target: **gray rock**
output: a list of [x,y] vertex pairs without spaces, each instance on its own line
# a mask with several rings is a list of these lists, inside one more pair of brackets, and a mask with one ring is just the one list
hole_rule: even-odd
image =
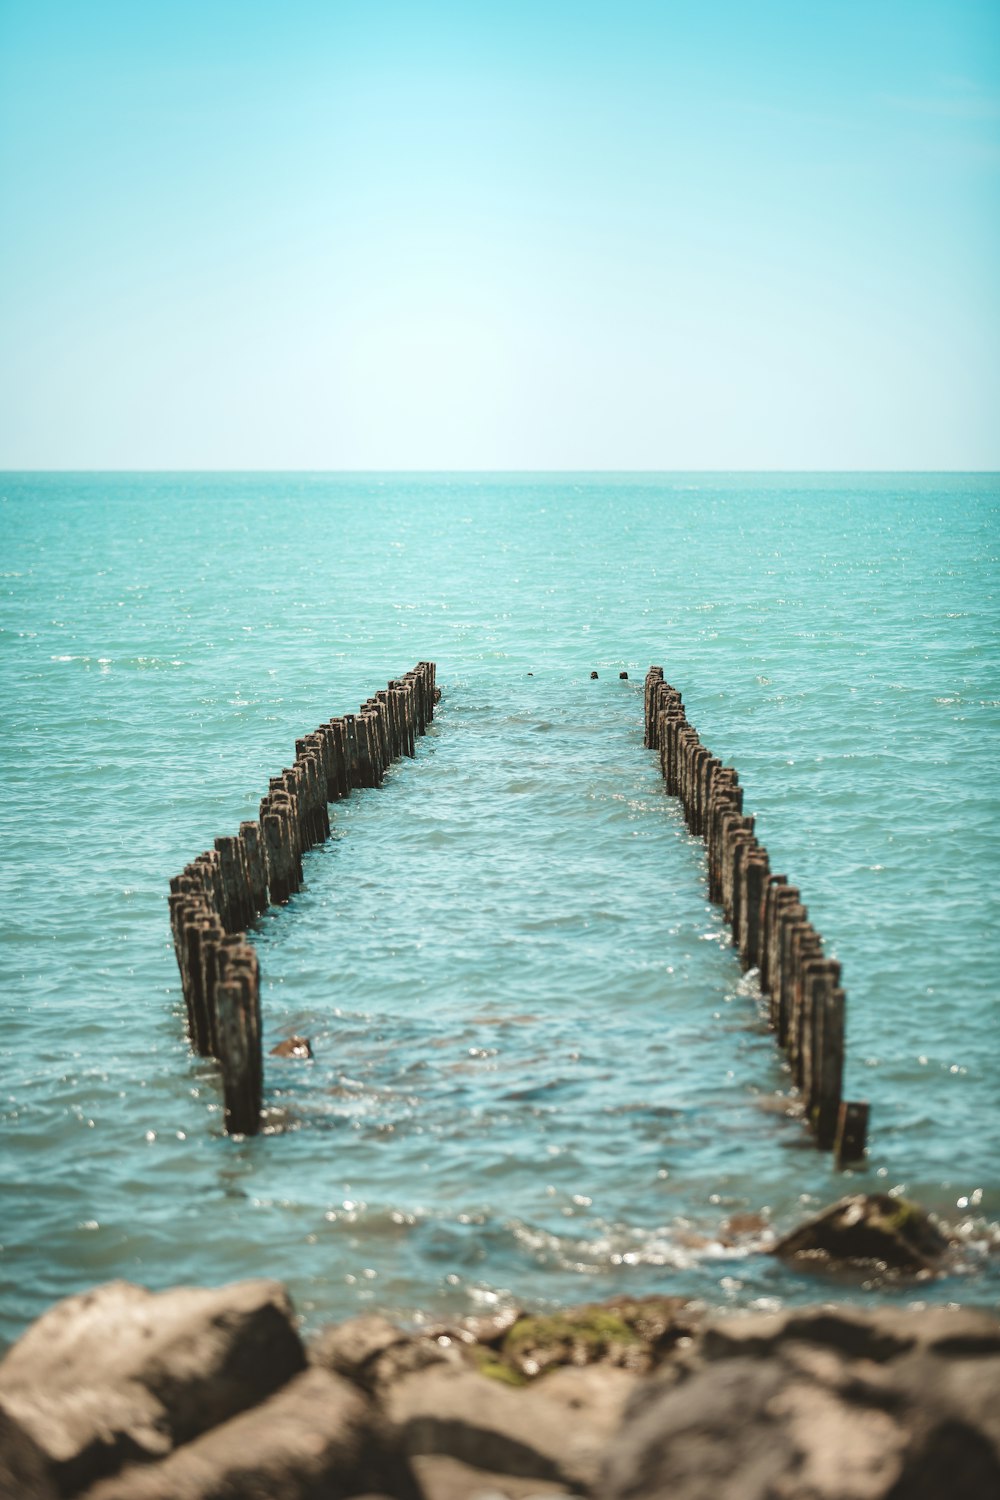
[[950,1247],[950,1241],[933,1220],[920,1206],[906,1199],[880,1195],[857,1194],[846,1197],[823,1211],[777,1242],[772,1253],[784,1259],[793,1259],[802,1264],[814,1263],[824,1267],[858,1263],[877,1263],[893,1269],[912,1272],[931,1271],[939,1268]]
[[572,1495],[564,1485],[531,1479],[489,1473],[448,1457],[431,1455],[412,1460],[424,1500],[551,1500]]
[[[608,1500],[773,1500],[918,1500],[979,1500],[1000,1490],[1000,1356],[943,1357],[918,1347],[886,1359],[854,1358],[827,1343],[790,1338],[767,1357],[719,1357],[674,1388],[656,1378],[642,1384],[609,1448],[598,1494]],[[811,1327],[841,1337],[826,1309]],[[800,1313],[800,1328],[811,1320]]]
[[964,1357],[1000,1354],[1000,1321],[985,1311],[958,1307],[910,1308],[885,1307],[865,1308],[849,1304],[829,1304],[766,1314],[733,1312],[709,1317],[704,1323],[697,1353],[708,1360],[746,1356],[761,1357],[771,1356],[780,1346],[796,1341],[830,1347],[848,1356],[881,1362],[894,1360],[914,1350]]
[[654,1378],[609,1447],[599,1493],[607,1500],[770,1500],[779,1493],[783,1500],[874,1500],[899,1476],[905,1437],[884,1411],[853,1410],[826,1389],[790,1376],[777,1362],[733,1358],[714,1365],[680,1385],[657,1392]]
[[410,1455],[443,1455],[490,1474],[543,1481],[575,1490],[589,1491],[596,1482],[605,1445],[620,1421],[624,1407],[639,1378],[627,1371],[604,1367],[564,1368],[520,1390],[458,1366],[444,1365],[427,1369],[393,1384],[385,1397],[385,1409],[402,1449]]
[[916,1329],[900,1323],[846,1304],[787,1311],[773,1314],[729,1314],[708,1318],[702,1332],[699,1350],[705,1359],[712,1360],[745,1356],[766,1358],[785,1342],[800,1341],[830,1347],[844,1354],[879,1361],[891,1359],[914,1347],[917,1338]]
[[410,1342],[410,1337],[381,1315],[368,1314],[348,1319],[344,1323],[323,1328],[311,1342],[308,1349],[310,1361],[368,1388],[373,1385],[372,1367],[382,1354]]
[[394,1382],[432,1365],[445,1363],[464,1365],[461,1347],[444,1334],[439,1338],[423,1333],[414,1336],[399,1329],[381,1315],[372,1314],[357,1317],[320,1331],[309,1347],[309,1357],[312,1362],[350,1379],[366,1391],[382,1397]]
[[15,1343],[0,1366],[0,1402],[42,1449],[59,1489],[68,1494],[130,1462],[161,1458],[173,1448],[269,1395],[303,1367],[305,1359],[285,1290],[275,1282],[255,1281],[212,1290],[181,1288],[157,1294],[124,1282],[113,1282],[55,1304]]
[[410,1467],[394,1448],[370,1401],[348,1381],[315,1367],[298,1376],[259,1407],[236,1417],[178,1449],[162,1462],[128,1469],[88,1490],[85,1500],[342,1500],[368,1492],[385,1492],[397,1500],[422,1500]]

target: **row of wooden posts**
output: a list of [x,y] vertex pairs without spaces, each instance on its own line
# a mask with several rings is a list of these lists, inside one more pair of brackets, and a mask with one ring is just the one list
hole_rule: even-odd
[[227,1133],[253,1134],[259,1130],[262,1098],[262,1060],[259,967],[256,952],[245,933],[269,906],[283,903],[302,886],[304,852],[327,838],[330,832],[328,804],[345,798],[352,789],[380,786],[387,768],[397,757],[415,755],[415,738],[425,732],[440,696],[434,663],[424,662],[370,697],[357,714],[334,718],[297,741],[294,764],[270,780],[269,789],[260,804],[259,820],[241,822],[238,835],[215,838],[214,848],[197,856],[170,884],[169,904],[174,946],[182,982],[191,1045],[197,1054],[217,1058],[221,1070]]
[[782,874],[772,873],[767,851],[754,835],[754,819],[743,811],[743,790],[736,771],[711,754],[687,719],[680,692],[665,681],[662,667],[650,667],[645,684],[645,744],[658,751],[667,793],[680,799],[690,831],[703,838],[707,847],[709,898],[722,906],[744,969],[757,969],[762,993],[767,997],[770,1023],[787,1054],[808,1122],[821,1149],[833,1149],[839,1162],[859,1160],[865,1152],[869,1104],[842,1099],[845,1021],[845,1001],[839,962],[825,957],[821,937],[810,922],[798,888]]

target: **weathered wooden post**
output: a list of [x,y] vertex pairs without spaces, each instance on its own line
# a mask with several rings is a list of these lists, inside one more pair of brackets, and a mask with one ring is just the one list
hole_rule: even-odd
[[812,1108],[818,1145],[823,1149],[830,1149],[834,1146],[841,1102],[844,1054],[844,1026],[845,998],[844,993],[829,976],[814,978],[814,984],[819,988],[812,1004],[819,1007],[820,1029],[820,1047],[818,1089]]
[[245,943],[226,951],[215,993],[217,1014],[218,1056],[222,1074],[226,1127],[228,1134],[256,1134],[260,1126],[261,1096],[261,1045],[259,1015],[259,969],[255,950]]
[[838,1167],[842,1167],[863,1159],[865,1153],[869,1111],[868,1101],[841,1101],[835,1145],[835,1155]]
[[759,968],[760,958],[760,941],[762,910],[765,888],[770,873],[768,853],[758,844],[748,855],[746,861],[746,894],[745,905],[741,915],[739,948],[744,968]]
[[662,667],[651,666],[646,674],[645,685],[645,726],[644,743],[647,748],[657,748],[657,741],[656,724],[653,711],[653,685],[663,680],[664,672]]

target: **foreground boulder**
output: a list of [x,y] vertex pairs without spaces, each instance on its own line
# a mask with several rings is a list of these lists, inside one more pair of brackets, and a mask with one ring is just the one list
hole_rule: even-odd
[[131,1462],[154,1460],[271,1394],[305,1366],[305,1353],[293,1323],[288,1293],[276,1282],[254,1281],[211,1290],[184,1287],[157,1294],[126,1282],[114,1282],[58,1303],[29,1328],[0,1365],[0,1407],[38,1444],[58,1490],[67,1495]]
[[844,1304],[719,1315],[672,1297],[612,1300],[537,1316],[517,1310],[409,1332],[372,1313],[323,1331],[311,1342],[306,1368],[285,1292],[273,1283],[256,1282],[211,1292],[148,1293],[120,1282],[58,1305],[29,1330],[0,1365],[0,1500],[389,1500],[740,1500],[974,1500],[1000,1493],[1000,1320],[970,1308]]
[[792,1340],[768,1358],[726,1358],[700,1369],[680,1385],[654,1378],[637,1391],[621,1428],[609,1445],[598,1493],[605,1500],[801,1500],[975,1500],[1000,1493],[1000,1456],[997,1412],[1000,1407],[1000,1358],[962,1361],[959,1366],[920,1351],[889,1367],[847,1358],[828,1349]]
[[423,1500],[406,1461],[400,1458],[371,1402],[354,1386],[327,1371],[315,1367],[298,1376],[259,1407],[235,1417],[180,1448],[160,1463],[129,1468],[87,1490],[85,1500],[242,1500],[346,1500],[377,1488],[400,1500]]
[[774,1245],[773,1253],[787,1260],[833,1268],[859,1263],[875,1264],[906,1272],[932,1272],[939,1269],[950,1248],[950,1241],[924,1209],[909,1200],[883,1195],[858,1194],[846,1197],[812,1218]]
[[639,1378],[623,1369],[590,1367],[556,1369],[530,1388],[516,1389],[471,1370],[443,1363],[403,1378],[388,1391],[385,1400],[386,1415],[401,1448],[412,1458],[432,1455],[448,1457],[491,1474],[550,1483],[577,1492],[594,1493],[605,1447],[619,1425],[626,1402]]

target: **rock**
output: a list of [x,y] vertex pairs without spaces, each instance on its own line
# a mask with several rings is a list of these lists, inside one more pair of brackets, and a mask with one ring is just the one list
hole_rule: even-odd
[[485,1472],[448,1457],[431,1455],[415,1458],[412,1463],[425,1500],[550,1500],[571,1495],[564,1485]]
[[653,1296],[637,1299],[623,1297],[601,1304],[589,1304],[542,1316],[523,1315],[512,1325],[499,1346],[500,1358],[523,1376],[531,1378],[553,1365],[583,1365],[598,1363],[639,1371],[651,1370],[679,1338],[689,1334],[697,1315],[688,1312],[686,1298]]
[[379,1315],[361,1315],[322,1331],[311,1344],[309,1354],[311,1361],[348,1378],[368,1392],[382,1397],[393,1382],[433,1365],[447,1363],[465,1367],[463,1349],[444,1334],[439,1338],[427,1333],[407,1334]]
[[369,1389],[374,1386],[373,1365],[389,1349],[397,1348],[410,1342],[410,1337],[380,1314],[360,1315],[320,1331],[310,1344],[308,1353],[311,1361]]
[[307,1060],[313,1058],[313,1052],[310,1040],[297,1035],[293,1036],[283,1040],[270,1050],[270,1055],[278,1057]]
[[59,1488],[67,1494],[129,1462],[156,1459],[270,1394],[305,1366],[305,1357],[285,1291],[277,1282],[252,1281],[212,1290],[181,1288],[157,1294],[119,1280],[67,1299],[51,1308],[14,1344],[0,1366],[0,1402],[41,1448]]
[[[722,1357],[673,1387],[658,1377],[640,1383],[621,1428],[610,1443],[598,1493],[606,1500],[740,1500],[862,1500],[976,1500],[1000,1490],[1000,1356],[944,1358],[917,1347],[880,1363],[791,1337],[786,1344],[771,1345],[771,1358]],[[813,1335],[836,1328],[829,1313],[799,1316],[799,1333],[807,1326]],[[869,1345],[877,1349],[878,1334],[876,1313]],[[896,1348],[906,1347],[900,1332]]]
[[[608,1500],[647,1500],[668,1495],[674,1500],[755,1500],[775,1492],[782,1472],[781,1454],[768,1431],[765,1416],[768,1403],[780,1392],[782,1381],[779,1372],[769,1364],[745,1360],[731,1360],[695,1376],[680,1387],[661,1389],[658,1379],[646,1382],[606,1455],[599,1493]],[[739,1474],[739,1490],[734,1481]]]
[[84,1500],[345,1500],[368,1491],[386,1492],[396,1500],[422,1500],[409,1464],[393,1446],[371,1402],[350,1383],[325,1370],[312,1367],[261,1405],[236,1417],[178,1449],[161,1462],[127,1469],[89,1489]]
[[402,1450],[414,1459],[422,1455],[445,1456],[490,1474],[542,1481],[588,1492],[596,1482],[604,1446],[617,1425],[638,1377],[620,1369],[564,1369],[520,1391],[459,1366],[440,1366],[424,1370],[393,1385],[385,1397],[385,1408]]
[[628,680],[628,675],[629,675],[627,671],[621,671],[619,674],[619,680]]
[[918,1205],[906,1199],[880,1195],[856,1194],[840,1200],[776,1243],[773,1254],[806,1265],[812,1262],[824,1267],[859,1262],[866,1263],[877,1262],[887,1267],[913,1272],[932,1271],[938,1268],[951,1243],[927,1213]]
[[773,1354],[785,1342],[799,1341],[831,1347],[841,1353],[877,1361],[889,1360],[914,1347],[915,1332],[891,1324],[891,1320],[882,1321],[878,1313],[873,1314],[847,1305],[824,1307],[769,1314],[730,1314],[709,1318],[702,1329],[699,1351],[707,1361],[744,1356],[762,1358]]
[[459,1326],[462,1333],[467,1334],[478,1344],[486,1346],[498,1346],[510,1330],[523,1314],[521,1308],[510,1306],[491,1314],[470,1316],[463,1318]]
[[914,1351],[961,1357],[1000,1355],[1000,1323],[987,1312],[953,1307],[917,1308],[880,1307],[868,1309],[843,1303],[772,1313],[727,1313],[705,1319],[697,1346],[698,1356],[708,1361],[744,1356],[762,1358],[774,1355],[781,1346],[797,1342],[827,1347],[853,1358],[882,1363],[898,1359]]
[[11,1500],[57,1500],[58,1492],[50,1477],[48,1463],[41,1448],[7,1411],[0,1407],[0,1497]]
[[747,1240],[759,1241],[770,1229],[770,1223],[766,1216],[758,1212],[738,1212],[729,1216],[720,1226],[719,1237],[720,1243],[728,1247]]

